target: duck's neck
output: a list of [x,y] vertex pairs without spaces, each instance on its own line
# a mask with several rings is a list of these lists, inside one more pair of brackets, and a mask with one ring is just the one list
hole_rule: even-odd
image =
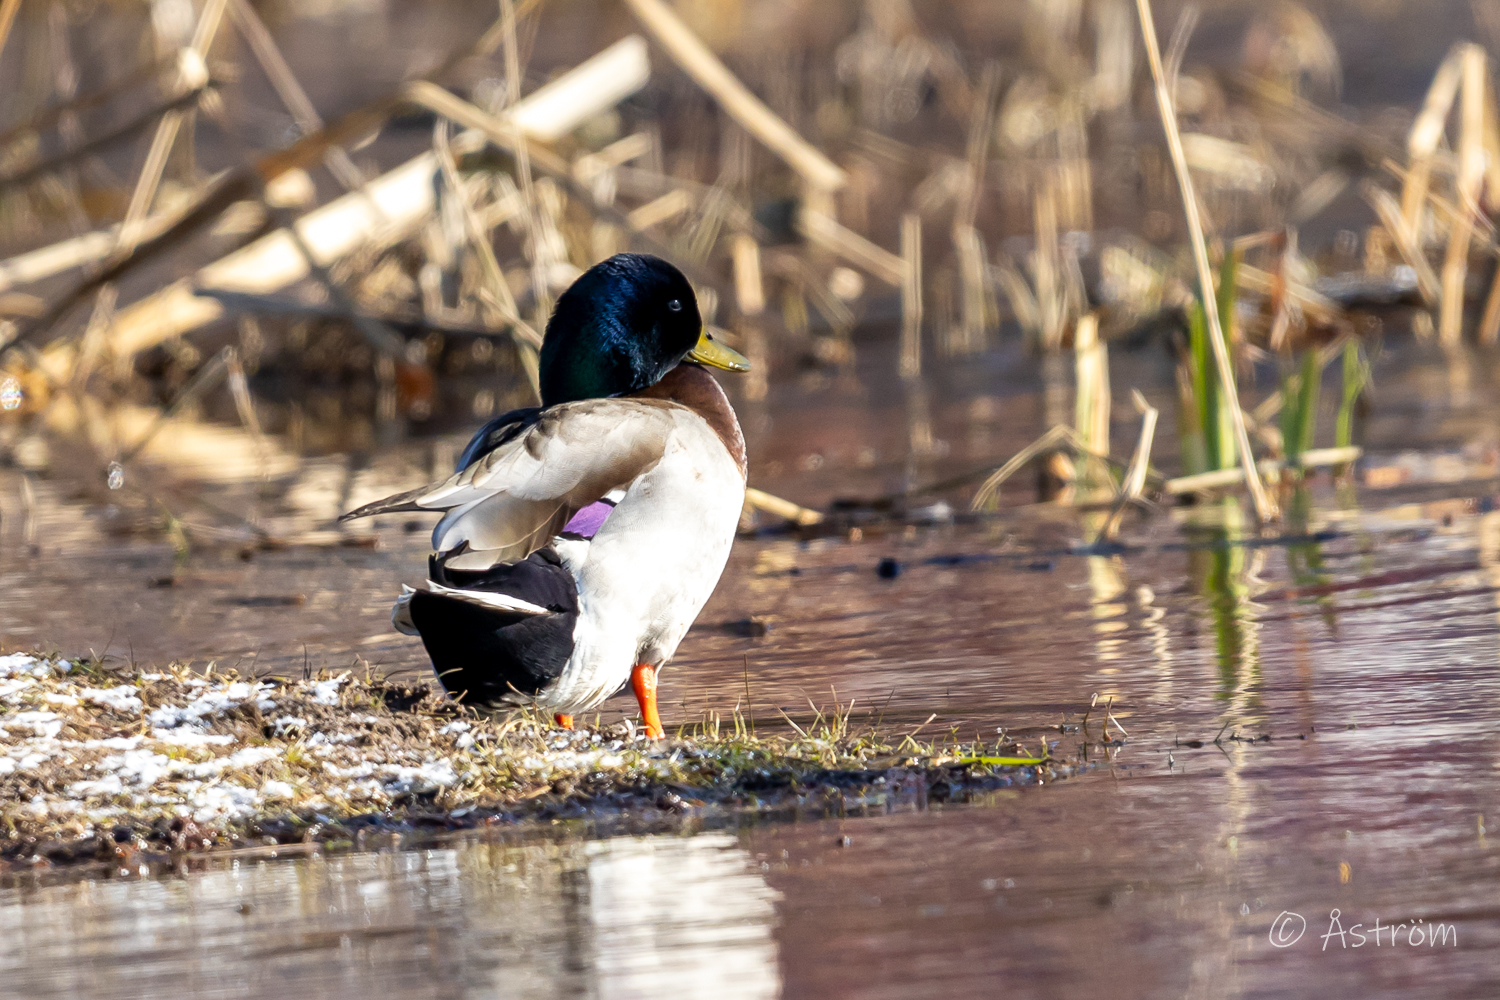
[[674,368],[654,385],[633,395],[637,397],[664,399],[683,405],[703,418],[715,432],[744,476],[747,471],[746,448],[741,429],[730,403],[719,383],[700,366],[684,362]]

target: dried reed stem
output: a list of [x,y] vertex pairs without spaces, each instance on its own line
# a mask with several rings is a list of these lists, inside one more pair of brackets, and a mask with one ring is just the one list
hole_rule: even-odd
[[626,4],[680,67],[717,101],[733,119],[797,171],[814,192],[829,192],[843,187],[848,179],[845,172],[809,143],[763,103],[725,66],[675,13],[660,0],[625,0]]
[[3,0],[0,4],[0,52],[2,52],[20,6],[21,0]]
[[893,254],[843,226],[826,214],[805,208],[797,214],[796,226],[799,232],[814,244],[839,256],[872,276],[897,287],[904,287],[906,282],[906,263],[902,257]]
[[1487,58],[1484,50],[1476,45],[1467,45],[1461,48],[1461,94],[1457,176],[1455,177],[1458,213],[1452,225],[1442,275],[1442,292],[1439,326],[1440,338],[1445,345],[1456,345],[1461,339],[1465,300],[1465,282],[1479,196],[1486,167],[1483,139],[1485,94],[1488,85]]
[[754,488],[747,488],[745,492],[745,500],[750,506],[800,525],[807,526],[821,523],[824,519],[823,514],[800,506],[792,502]]
[[[288,64],[267,27],[247,0],[230,0],[229,12],[278,95],[305,135],[322,130],[324,123]],[[355,190],[364,183],[363,175],[341,147],[331,146],[325,157],[325,162],[331,172],[347,190]]]
[[1243,472],[1259,519],[1263,522],[1273,520],[1279,515],[1275,504],[1261,481],[1252,452],[1243,414],[1239,406],[1237,389],[1223,329],[1219,319],[1212,268],[1209,260],[1195,193],[1177,125],[1175,108],[1164,71],[1149,0],[1137,0],[1137,7],[1169,149],[1183,198],[1192,249],[1201,288],[1205,314],[1226,405],[1229,409],[1239,448]]
[[510,326],[521,364],[534,392],[540,400],[538,354],[542,341],[541,335],[522,319],[491,244],[488,231],[474,210],[458,172],[448,136],[449,122],[444,118],[434,130],[434,148],[449,194],[458,202],[469,242],[479,260],[489,294],[482,297],[493,313]]
[[[1075,379],[1075,429],[1082,448],[1087,453],[1108,455],[1110,450],[1110,417],[1112,405],[1109,376],[1107,347],[1098,339],[1098,317],[1090,312],[1079,319],[1074,331]],[[1096,467],[1104,464],[1085,459],[1084,465],[1085,473],[1079,486],[1087,492],[1090,486],[1102,485],[1095,477]],[[1110,481],[1106,465],[1104,470],[1105,482]]]
[[740,233],[733,238],[732,245],[733,272],[737,307],[742,316],[758,316],[766,307],[759,244],[751,235]]
[[[1306,450],[1295,461],[1285,462],[1272,459],[1263,459],[1258,464],[1259,471],[1266,474],[1278,473],[1283,468],[1305,469],[1318,467],[1342,465],[1355,461],[1364,453],[1361,447],[1353,446]],[[1166,493],[1174,495],[1206,491],[1235,485],[1241,482],[1244,476],[1243,468],[1218,470],[1169,480],[1163,485]]]
[[1427,197],[1433,158],[1443,135],[1446,120],[1457,94],[1462,77],[1463,46],[1455,46],[1438,70],[1425,97],[1423,106],[1408,136],[1408,155],[1410,170],[1403,186],[1400,216],[1407,231],[1414,234],[1420,230],[1421,213]]
[[1426,303],[1430,305],[1438,301],[1441,294],[1441,286],[1436,273],[1420,247],[1414,230],[1408,229],[1400,205],[1392,194],[1366,180],[1362,187],[1362,193],[1374,211],[1406,262],[1416,272],[1419,291]]
[[1011,458],[986,480],[980,487],[971,503],[971,510],[979,511],[998,498],[999,487],[1030,460],[1038,455],[1050,450],[1059,443],[1068,443],[1083,452],[1082,446],[1074,429],[1062,424],[1057,424]]
[[902,284],[902,325],[900,347],[900,373],[903,378],[917,378],[921,373],[922,272],[921,217],[915,213],[908,213],[901,218],[901,245],[904,268]]

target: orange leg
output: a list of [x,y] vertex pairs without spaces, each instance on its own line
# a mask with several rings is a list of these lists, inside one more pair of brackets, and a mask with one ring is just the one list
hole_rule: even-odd
[[638,664],[633,668],[631,682],[640,707],[642,719],[648,736],[654,739],[662,737],[664,733],[658,713],[656,701],[657,678],[658,668],[648,664]]
[[554,717],[556,725],[564,729],[571,730],[575,727],[572,715],[567,714],[557,713]]

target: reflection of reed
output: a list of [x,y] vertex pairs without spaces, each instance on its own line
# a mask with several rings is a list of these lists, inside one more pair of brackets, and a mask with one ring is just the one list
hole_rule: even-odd
[[1216,697],[1225,702],[1224,719],[1236,723],[1250,723],[1254,718],[1245,713],[1260,706],[1260,627],[1256,619],[1258,607],[1252,603],[1252,585],[1264,561],[1264,549],[1249,550],[1243,543],[1247,536],[1244,512],[1236,498],[1227,498],[1217,505],[1201,508],[1185,527],[1185,533],[1196,546],[1187,553],[1191,584],[1205,602],[1214,637],[1216,666],[1220,680]]

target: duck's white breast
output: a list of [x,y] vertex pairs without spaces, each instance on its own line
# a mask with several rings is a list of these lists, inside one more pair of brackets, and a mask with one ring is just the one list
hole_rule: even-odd
[[660,461],[632,482],[621,501],[589,544],[582,564],[574,567],[579,589],[579,618],[574,635],[574,651],[563,673],[538,701],[555,712],[579,712],[595,707],[622,687],[636,663],[665,664],[715,588],[728,558],[743,505],[745,485],[740,469],[706,421],[688,408],[673,407],[674,426]]

